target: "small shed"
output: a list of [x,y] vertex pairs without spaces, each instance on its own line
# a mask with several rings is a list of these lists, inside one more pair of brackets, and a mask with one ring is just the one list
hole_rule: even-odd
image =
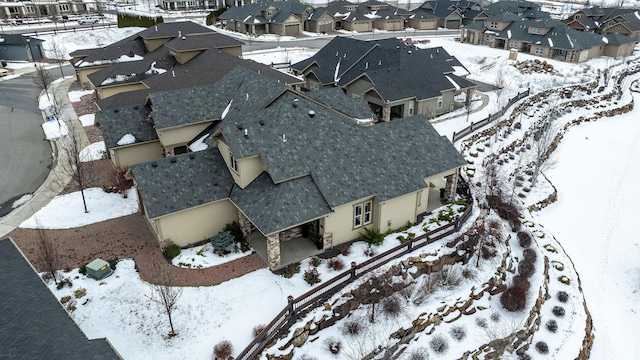
[[87,275],[97,280],[100,280],[107,277],[113,273],[109,263],[101,259],[95,259],[86,265],[86,269]]

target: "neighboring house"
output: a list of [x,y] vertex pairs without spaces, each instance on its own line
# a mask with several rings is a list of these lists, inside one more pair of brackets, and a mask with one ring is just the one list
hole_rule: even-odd
[[395,38],[375,41],[365,41],[344,37],[336,37],[313,56],[290,66],[293,71],[304,76],[306,88],[312,91],[336,86],[342,88],[349,97],[363,97],[376,115],[378,120],[384,121],[421,114],[430,118],[451,111],[455,108],[454,98],[455,94],[471,89],[475,85],[463,77],[469,73],[456,58],[450,55],[442,47],[422,49],[407,45]]
[[84,0],[80,1],[70,0],[45,1],[33,0],[29,1],[19,0],[6,0],[0,3],[0,8],[3,14],[0,15],[0,18],[16,18],[35,17],[63,15],[97,13],[100,8],[97,0]]
[[374,29],[391,31],[405,29],[407,20],[413,15],[410,11],[398,8],[383,2],[372,0],[360,3],[354,3],[347,1],[334,1],[329,3],[326,7],[316,9],[316,11],[327,12],[331,14],[335,19],[335,25],[336,29],[341,29],[360,32],[372,31]]
[[11,238],[0,239],[0,310],[3,315],[3,320],[0,324],[0,357],[8,359],[57,359],[80,360],[92,359],[97,360],[115,360],[121,358],[105,338],[89,340],[74,322]]
[[293,36],[299,35],[305,28],[305,23],[314,10],[312,6],[301,3],[296,0],[287,0],[283,1],[262,1],[242,6],[235,6],[230,8],[218,17],[225,24],[225,28],[232,31],[254,35],[265,34],[271,34]]
[[550,19],[548,14],[541,12],[535,4],[527,5],[527,2],[497,2],[482,9],[488,14],[488,18],[481,22],[476,22],[464,27],[462,31],[461,41],[473,44],[480,44],[507,50],[515,50],[533,55],[564,61],[577,63],[601,56],[625,57],[631,55],[637,41],[624,35],[602,35],[577,30],[560,21]]
[[225,0],[162,0],[157,2],[164,10],[183,11],[187,10],[204,9],[215,9],[225,6]]
[[455,194],[459,170],[466,162],[445,136],[440,136],[423,116],[413,116],[400,121],[374,125],[358,125],[358,118],[374,116],[360,98],[350,99],[339,89],[329,89],[306,95],[246,69],[238,68],[213,85],[150,95],[151,117],[156,127],[195,124],[208,124],[189,145],[194,152],[134,165],[132,171],[143,212],[162,245],[170,241],[183,247],[205,240],[219,233],[226,224],[237,221],[245,235],[258,240],[266,249],[266,260],[272,270],[287,265],[286,249],[302,243],[327,249],[358,238],[365,228],[383,232],[417,220],[419,215],[426,212],[432,183],[446,179],[445,197],[451,200]]
[[628,36],[636,40],[640,40],[640,10],[631,8],[608,8],[592,7],[579,10],[564,21],[569,27],[577,30],[602,34],[611,34],[615,33]]
[[14,61],[34,61],[41,60],[44,56],[44,52],[42,46],[43,40],[34,37],[15,34],[8,34],[2,33],[0,36],[0,59]]

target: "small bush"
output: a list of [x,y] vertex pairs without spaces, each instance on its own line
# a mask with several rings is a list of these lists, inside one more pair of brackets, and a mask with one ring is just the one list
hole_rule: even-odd
[[302,356],[301,354],[300,360],[317,360],[317,358],[312,356],[312,355],[307,354],[303,354]]
[[462,341],[466,336],[466,329],[462,326],[455,326],[451,328],[450,333],[451,337],[456,340],[458,341]]
[[384,315],[391,318],[395,318],[399,316],[403,310],[403,305],[400,300],[397,296],[391,296],[383,299],[381,303],[381,310]]
[[376,255],[376,251],[370,246],[366,248],[363,253],[364,253],[364,255],[368,257],[372,257]]
[[227,340],[223,340],[214,346],[213,353],[216,360],[227,360],[231,355],[233,351],[233,346],[231,342]]
[[333,269],[338,271],[344,269],[345,265],[342,259],[341,259],[337,257],[332,257],[334,258],[329,259],[328,264],[329,268]]
[[488,327],[488,323],[486,318],[480,317],[479,317],[475,319],[475,321],[476,325],[481,328],[486,328]]
[[518,360],[531,360],[531,356],[529,354],[525,353],[522,354],[518,356]]
[[490,319],[494,322],[499,322],[501,318],[501,317],[500,313],[496,312],[494,312],[490,315]]
[[296,274],[300,272],[300,263],[292,263],[294,264],[287,265],[284,269],[284,271],[283,276],[286,278],[290,278],[294,276]]
[[168,245],[164,247],[163,251],[163,255],[166,259],[170,261],[181,253],[181,247],[173,243],[169,243]]
[[525,231],[521,231],[517,233],[517,236],[520,246],[524,248],[528,248],[531,244],[532,242],[532,238],[531,234]]
[[341,255],[346,256],[350,255],[351,253],[351,246],[349,245],[342,245],[339,247],[339,251]]
[[569,294],[568,293],[564,291],[561,291],[557,293],[557,298],[560,302],[565,303],[567,302],[569,298]]
[[468,268],[464,268],[461,273],[464,278],[467,279],[475,279],[476,275],[474,271],[473,270]]
[[526,305],[526,299],[530,284],[528,280],[522,276],[514,277],[512,285],[504,292],[501,294],[500,301],[503,307],[509,311],[515,312],[516,311],[520,311],[524,309]]
[[74,294],[75,298],[79,299],[86,295],[87,291],[85,288],[80,288],[76,290],[75,289]]
[[528,261],[523,261],[518,264],[518,273],[522,276],[527,277],[527,278],[532,276],[533,275],[535,271],[535,267],[533,263]]
[[71,296],[66,296],[62,297],[60,301],[62,303],[60,304],[65,304],[71,300]]
[[565,309],[563,307],[559,306],[554,306],[552,310],[552,313],[557,317],[564,317],[565,313]]
[[538,352],[542,354],[547,354],[549,350],[548,347],[548,345],[544,342],[540,342],[542,341],[535,343],[535,347]]
[[335,338],[331,337],[326,339],[324,343],[330,353],[336,355],[340,353],[341,347],[341,341]]
[[86,267],[87,264],[86,264],[79,266],[79,273],[83,275],[86,275],[87,274]]
[[73,287],[73,284],[71,280],[67,278],[60,280],[56,286],[58,290],[61,290],[64,286]]
[[110,266],[111,269],[115,271],[116,269],[117,264],[119,261],[119,259],[111,259],[113,260],[108,260],[108,262]]
[[570,280],[567,276],[562,275],[558,277],[558,280],[562,283],[566,285],[569,285],[571,281]]
[[252,330],[252,334],[254,338],[258,336],[265,328],[266,326],[263,324],[262,324],[255,326]]
[[525,261],[529,261],[533,263],[535,262],[537,258],[537,254],[535,250],[531,249],[525,249],[523,252],[524,259]]
[[315,268],[310,268],[305,271],[304,275],[304,279],[309,285],[313,285],[318,283],[322,280],[320,280],[320,275],[317,269]]
[[353,320],[346,321],[342,329],[343,334],[350,335],[357,335],[361,332],[362,328],[361,323],[357,321]]
[[310,258],[309,262],[311,266],[317,267],[322,264],[322,259],[316,256],[314,256]]
[[546,324],[546,328],[551,332],[555,333],[557,331],[558,327],[557,322],[554,320],[548,320]]
[[439,335],[435,335],[429,342],[431,349],[435,352],[439,354],[443,354],[444,353],[448,350],[448,346],[449,346],[447,341],[443,336]]
[[371,245],[377,245],[375,246],[382,244],[384,240],[384,234],[378,232],[374,230],[366,228],[364,228],[364,233],[360,233],[360,238],[365,242]]
[[428,349],[427,349],[423,347],[419,347],[419,348],[412,350],[407,359],[408,360],[428,360],[429,356]]

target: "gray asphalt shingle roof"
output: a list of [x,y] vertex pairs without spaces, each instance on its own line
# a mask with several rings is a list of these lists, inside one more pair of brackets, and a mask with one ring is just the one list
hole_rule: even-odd
[[[602,35],[577,30],[569,28],[565,24],[557,20],[548,19],[544,20],[538,20],[520,21],[514,22],[502,31],[496,32],[496,38],[516,39],[535,44],[561,49],[571,50],[578,49],[589,49],[595,46],[606,44]],[[528,32],[529,27],[534,27],[550,29],[546,34],[533,34]]]
[[342,112],[343,113],[351,117],[358,119],[373,119],[375,116],[365,100],[362,97],[350,98],[345,95],[342,89],[335,87],[331,87],[320,90],[309,92],[306,95]]
[[179,51],[185,51],[200,50],[214,48],[219,49],[229,47],[245,45],[240,41],[225,35],[213,32],[214,33],[199,34],[191,35],[189,34],[174,38],[166,43],[165,44],[166,47]]
[[142,143],[159,139],[151,121],[147,120],[150,112],[147,106],[141,105],[135,105],[133,106],[97,111],[95,118],[96,122],[100,125],[105,143],[106,148],[115,148],[121,146],[117,144],[124,135],[129,134],[135,136],[135,143]]
[[132,166],[131,168],[144,203],[149,218],[155,218],[197,206],[228,198],[234,183],[233,179],[226,167],[224,160],[216,148],[212,147],[202,151],[178,155],[168,158],[164,158]]
[[165,38],[177,37],[181,35],[190,34],[198,34],[215,33],[215,31],[211,29],[190,21],[177,21],[175,22],[161,23],[143,30],[136,35],[146,39]]
[[[243,22],[248,24],[272,22],[281,23],[287,19],[292,15],[300,15],[310,7],[295,0],[286,0],[284,1],[260,1],[242,6],[233,6],[231,7],[219,16],[220,19]],[[271,6],[275,6],[279,11],[269,20],[268,20],[262,16],[262,11]],[[301,19],[306,21],[306,18]]]
[[244,189],[234,186],[230,198],[255,225],[265,234],[269,234],[303,223],[330,213],[331,209],[310,176],[304,176],[277,184],[274,184],[267,173],[263,173]]
[[77,326],[31,266],[11,239],[2,239],[0,244],[0,311],[3,317],[0,323],[0,357],[13,360],[52,359],[87,360],[120,359],[105,339],[89,340]]

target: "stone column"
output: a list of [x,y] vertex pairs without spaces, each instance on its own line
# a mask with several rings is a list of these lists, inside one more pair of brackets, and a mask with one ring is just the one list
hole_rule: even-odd
[[382,116],[382,120],[383,122],[387,122],[390,121],[390,106],[386,105],[384,107],[383,105]]
[[175,156],[174,149],[175,148],[169,148],[171,149],[165,148],[165,157],[170,157]]
[[323,249],[325,250],[329,249],[333,247],[332,238],[332,233],[330,232],[326,232],[322,235],[323,239]]
[[446,177],[445,192],[445,198],[444,196],[445,201],[449,203],[453,201],[455,197],[457,187],[458,177],[458,171],[456,170],[457,171],[452,174]]
[[251,233],[252,229],[252,225],[248,218],[241,212],[239,210],[238,213],[239,225],[244,237],[246,237]]
[[268,264],[271,270],[274,270],[281,266],[280,244],[279,233],[274,234],[270,235],[266,237],[267,245],[267,252]]

